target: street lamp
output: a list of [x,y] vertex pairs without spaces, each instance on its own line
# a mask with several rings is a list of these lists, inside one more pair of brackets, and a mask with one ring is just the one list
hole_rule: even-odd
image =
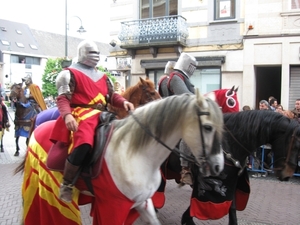
[[[69,26],[67,12],[67,0],[65,0],[65,56],[67,59],[68,55],[68,32]],[[82,19],[81,21],[80,17],[76,16],[71,16],[77,18],[80,20],[80,24],[81,24],[78,30],[76,31],[80,33],[80,34],[85,32],[87,31],[83,28],[82,23]]]

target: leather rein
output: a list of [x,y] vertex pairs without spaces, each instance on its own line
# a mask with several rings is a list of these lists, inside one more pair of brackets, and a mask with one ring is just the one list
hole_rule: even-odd
[[[199,159],[200,163],[197,161],[196,160],[194,156],[192,156],[188,155],[181,151],[176,147],[173,149],[168,146],[163,142],[148,129],[148,127],[147,127],[141,123],[135,115],[130,111],[129,113],[144,131],[162,145],[170,151],[174,153],[180,157],[188,161],[189,162],[194,163],[198,166],[201,167],[201,163],[205,163],[206,162],[206,158],[207,156],[204,141],[204,137],[202,131],[202,122],[200,118],[198,120],[200,132],[202,143],[203,152],[203,156]],[[203,115],[210,115],[210,113],[208,112],[202,112],[196,107],[197,114],[199,117]]]

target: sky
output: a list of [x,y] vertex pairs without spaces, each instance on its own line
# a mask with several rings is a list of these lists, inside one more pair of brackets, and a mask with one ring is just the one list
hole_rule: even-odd
[[[28,24],[31,29],[40,30],[65,35],[65,0],[0,0],[1,11],[0,14],[0,19],[3,19]],[[101,42],[108,43],[110,42],[109,33],[109,15],[111,0],[67,0],[67,20],[69,25],[68,36],[74,36]],[[77,31],[81,25],[80,20],[86,32],[80,35]]]

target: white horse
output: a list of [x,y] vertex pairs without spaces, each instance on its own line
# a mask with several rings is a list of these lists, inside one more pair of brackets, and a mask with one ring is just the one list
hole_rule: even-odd
[[156,215],[151,198],[156,191],[161,181],[160,166],[165,161],[180,139],[184,140],[190,148],[194,156],[193,160],[198,164],[204,176],[217,175],[223,170],[224,160],[221,145],[223,129],[223,117],[218,105],[213,101],[202,96],[197,90],[195,95],[184,94],[179,96],[174,96],[152,102],[138,108],[129,116],[124,119],[112,121],[112,134],[105,150],[100,175],[92,180],[94,196],[84,201],[85,196],[79,193],[85,189],[79,180],[74,191],[73,201],[69,204],[63,202],[57,197],[60,183],[62,178],[62,173],[49,170],[46,165],[47,156],[51,144],[49,140],[49,131],[55,123],[49,122],[40,125],[31,136],[27,155],[25,160],[24,179],[22,189],[24,204],[23,216],[25,225],[32,224],[33,220],[37,224],[49,224],[54,225],[63,224],[67,225],[74,224],[81,224],[80,212],[78,205],[92,202],[91,213],[94,225],[107,224],[117,225],[132,224],[139,215],[150,224],[155,225],[161,224]]

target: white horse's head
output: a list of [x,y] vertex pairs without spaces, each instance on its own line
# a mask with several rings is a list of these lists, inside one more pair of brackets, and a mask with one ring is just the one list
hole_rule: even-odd
[[191,160],[199,166],[201,171],[204,176],[217,175],[224,169],[224,158],[221,146],[223,129],[223,115],[217,103],[212,100],[201,95],[197,89],[196,94],[188,94],[176,95],[151,102],[142,107],[137,108],[130,117],[120,121],[115,121],[115,138],[111,140],[111,143],[123,143],[126,139],[131,149],[128,150],[133,157],[136,153],[140,158],[141,151],[149,151],[145,155],[145,160],[150,161],[156,165],[160,166],[181,138],[190,148],[194,156]]
[[200,169],[201,174],[204,176],[208,176],[212,175],[215,176],[220,174],[224,167],[224,158],[223,151],[221,146],[223,130],[223,116],[221,111],[217,103],[210,99],[203,96],[199,93],[198,89],[196,89],[196,94],[195,103],[191,107],[195,110],[187,110],[188,115],[187,116],[191,118],[189,123],[186,124],[183,131],[183,138],[186,143],[190,148],[193,154]]

